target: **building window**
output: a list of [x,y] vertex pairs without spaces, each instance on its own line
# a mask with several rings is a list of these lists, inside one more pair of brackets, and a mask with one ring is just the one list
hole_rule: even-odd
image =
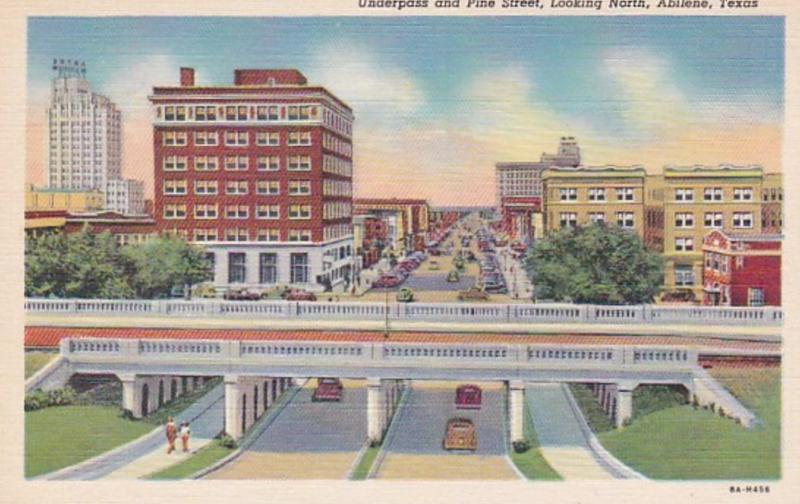
[[588,199],[591,201],[606,201],[605,188],[589,188],[588,193]]
[[748,306],[763,306],[765,303],[764,288],[748,288]]
[[225,134],[225,145],[230,147],[243,146],[247,146],[249,142],[249,137],[248,132],[244,131],[227,131]]
[[689,287],[694,286],[695,282],[695,278],[694,271],[691,265],[676,265],[674,270],[675,282],[675,287]]
[[277,283],[277,253],[259,253],[259,283],[264,284],[272,284]]
[[259,195],[280,195],[280,181],[273,181],[259,180],[257,182],[256,193]]
[[719,187],[715,187],[711,188],[704,188],[704,201],[723,201],[723,189]]
[[279,229],[259,229],[257,235],[257,240],[264,242],[276,242],[280,241]]
[[245,242],[249,241],[249,231],[245,228],[227,228],[225,232],[226,241],[237,242]]
[[199,242],[217,241],[217,229],[210,229],[196,228],[194,231],[194,241]]
[[162,140],[164,146],[186,146],[188,142],[186,132],[166,131],[163,135]]
[[622,228],[630,229],[634,227],[634,216],[633,212],[616,212],[617,225]]
[[296,195],[309,195],[311,192],[311,182],[307,180],[293,180],[289,182],[289,195],[295,196]]
[[753,214],[750,212],[735,212],[733,215],[732,226],[735,228],[753,228]]
[[261,131],[256,133],[256,144],[259,146],[280,146],[280,139],[279,132],[269,132]]
[[289,156],[288,161],[288,171],[311,171],[311,160],[310,156]]
[[572,201],[577,200],[577,188],[562,188],[559,190],[560,196],[560,201]]
[[194,142],[196,146],[214,146],[218,145],[218,136],[217,132],[206,132],[203,131],[199,132],[194,132]]
[[734,188],[733,197],[734,201],[752,201],[753,197],[753,188]]
[[230,252],[228,255],[228,283],[244,283],[246,280],[246,257],[245,253],[235,252]]
[[194,207],[194,215],[195,219],[216,219],[218,216],[218,204],[195,204]]
[[675,194],[675,201],[690,202],[694,201],[694,190],[690,188],[677,188]]
[[194,191],[196,195],[216,195],[218,191],[218,182],[215,180],[196,180],[194,183]]
[[195,109],[195,119],[198,121],[216,121],[216,106],[196,106]]
[[267,120],[274,121],[279,119],[279,106],[257,106],[257,120]]
[[311,242],[311,231],[304,229],[290,229],[289,232],[289,242]]
[[240,180],[236,181],[226,181],[226,195],[246,195],[248,192],[248,182],[245,180]]
[[577,227],[577,214],[572,212],[561,212],[560,215],[560,228],[571,227]]
[[694,247],[693,238],[687,237],[681,237],[675,239],[675,250],[681,252],[686,252],[693,251]]
[[622,201],[634,201],[634,188],[617,188],[616,191],[617,196],[617,200]]
[[311,107],[309,106],[288,106],[288,120],[309,120]]
[[249,216],[249,207],[246,205],[227,205],[225,208],[225,219],[247,219]]
[[675,213],[675,228],[694,228],[694,215],[691,213]]
[[279,156],[259,156],[257,159],[257,171],[279,171],[280,167],[280,160]]
[[288,215],[289,219],[298,220],[306,220],[311,218],[311,205],[289,205],[289,213]]
[[312,144],[311,139],[311,132],[289,132],[288,137],[287,145],[292,146],[309,146]]
[[280,205],[257,205],[257,210],[256,217],[259,219],[263,219],[274,220],[280,218]]
[[704,215],[704,227],[709,228],[723,228],[723,214],[719,212],[706,212]]
[[589,215],[590,222],[597,223],[604,223],[605,221],[605,213],[603,212],[590,212]]
[[193,157],[194,171],[218,171],[218,157],[200,156]]
[[301,284],[308,283],[309,273],[309,261],[307,253],[292,253],[290,256],[290,265],[291,273],[290,283],[297,283]]
[[166,219],[186,219],[186,204],[168,204],[164,206],[163,213],[163,217]]
[[164,180],[163,193],[165,195],[187,195],[187,180]]
[[249,160],[247,156],[225,156],[225,171],[246,171],[248,168],[248,164]]
[[183,156],[168,156],[163,159],[163,171],[186,171],[187,167],[187,157]]

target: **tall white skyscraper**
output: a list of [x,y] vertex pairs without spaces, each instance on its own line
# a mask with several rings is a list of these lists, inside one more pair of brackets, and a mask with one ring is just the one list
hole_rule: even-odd
[[53,61],[52,69],[55,74],[52,82],[50,103],[46,111],[48,130],[46,150],[47,184],[51,189],[64,190],[99,190],[104,194],[106,210],[127,214],[144,214],[144,189],[142,181],[121,178],[121,113],[108,97],[92,92],[86,76],[85,62],[58,59]]
[[75,60],[53,60],[54,77],[52,81],[50,104],[46,111],[48,128],[47,147],[47,184],[52,189],[93,190],[106,191],[108,180],[121,178],[121,113],[107,97],[92,92],[86,77],[86,64]]

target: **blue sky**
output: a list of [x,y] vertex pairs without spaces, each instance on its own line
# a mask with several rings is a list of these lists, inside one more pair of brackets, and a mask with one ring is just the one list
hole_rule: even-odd
[[[132,120],[147,110],[146,93],[151,86],[177,84],[178,66],[195,66],[201,84],[229,84],[234,67],[287,67],[301,69],[311,82],[323,85],[352,104],[357,117],[356,156],[363,141],[362,168],[375,176],[400,156],[406,170],[467,175],[491,171],[492,159],[536,158],[542,150],[552,150],[560,134],[577,134],[590,164],[638,162],[623,152],[636,152],[650,170],[685,148],[677,131],[730,131],[734,125],[780,128],[783,122],[784,54],[784,18],[769,17],[448,17],[292,18],[30,18],[28,36],[29,49],[28,72],[30,108],[42,107],[51,73],[50,64],[54,57],[85,60],[93,87],[118,102]],[[418,143],[424,157],[410,158],[391,146],[398,131],[407,142]],[[763,160],[738,151],[717,162],[743,161],[762,164],[777,158],[773,153]],[[720,132],[707,139],[720,142],[719,156],[727,152]],[[465,156],[463,146],[486,143]],[[432,146],[423,145],[437,135],[445,135]],[[425,175],[427,185],[436,185],[436,179]],[[658,160],[646,153],[659,150]]]

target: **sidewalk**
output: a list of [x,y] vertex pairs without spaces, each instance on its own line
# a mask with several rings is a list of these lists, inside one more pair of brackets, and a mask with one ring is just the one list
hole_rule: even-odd
[[176,451],[168,455],[164,446],[159,446],[148,453],[134,460],[130,463],[106,475],[103,479],[137,479],[162,470],[187,459],[193,455],[201,448],[212,442],[212,438],[193,438],[190,442],[191,451],[185,453],[180,450],[180,438],[176,443]]

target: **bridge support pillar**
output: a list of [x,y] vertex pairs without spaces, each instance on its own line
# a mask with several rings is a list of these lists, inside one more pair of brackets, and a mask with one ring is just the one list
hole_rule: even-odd
[[632,397],[633,391],[636,387],[636,384],[626,383],[621,383],[616,385],[616,409],[614,413],[615,421],[617,428],[623,427],[632,417],[633,413],[633,408]]
[[383,430],[385,418],[384,405],[384,397],[380,379],[370,377],[367,381],[367,390],[368,440],[372,443],[379,443],[382,439]]
[[242,388],[239,381],[239,377],[235,375],[226,375],[224,378],[225,419],[225,433],[232,438],[236,440],[240,439],[244,433],[244,429],[242,423]]
[[509,405],[509,427],[511,442],[524,441],[524,383],[520,380],[510,380],[508,383]]
[[118,376],[122,384],[122,408],[130,412],[134,418],[142,418],[147,412],[142,412],[142,403],[141,399],[142,395],[142,380],[137,378],[136,374],[123,374]]

